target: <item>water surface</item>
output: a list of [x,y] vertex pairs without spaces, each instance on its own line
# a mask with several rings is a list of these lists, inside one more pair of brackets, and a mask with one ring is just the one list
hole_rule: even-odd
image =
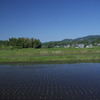
[[77,64],[51,64],[27,65],[0,65],[0,100],[100,100],[100,63],[79,63]]

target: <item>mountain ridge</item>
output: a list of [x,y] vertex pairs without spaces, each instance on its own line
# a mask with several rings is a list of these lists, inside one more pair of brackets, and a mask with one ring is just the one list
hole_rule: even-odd
[[83,43],[88,44],[93,43],[97,43],[95,42],[100,43],[100,35],[87,35],[89,36],[85,36],[73,39],[64,39],[60,41],[52,41],[43,43],[43,46],[46,46],[51,45],[53,46],[60,45],[72,44]]
[[86,40],[95,38],[97,38],[95,39],[100,38],[100,35],[87,35],[89,36],[85,36],[73,39],[65,39],[61,41],[65,41],[72,40],[70,41],[74,40],[72,41],[79,40]]

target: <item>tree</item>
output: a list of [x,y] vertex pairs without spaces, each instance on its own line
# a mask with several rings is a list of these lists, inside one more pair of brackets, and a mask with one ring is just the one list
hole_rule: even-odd
[[42,44],[41,44],[40,40],[36,40],[35,38],[34,43],[34,48],[41,48]]
[[[4,41],[3,45],[16,47],[21,48],[41,48],[42,42],[41,44],[40,40],[32,38],[31,39],[22,37],[23,38],[9,38],[9,40],[8,41]],[[1,43],[1,42],[0,41],[0,43]]]

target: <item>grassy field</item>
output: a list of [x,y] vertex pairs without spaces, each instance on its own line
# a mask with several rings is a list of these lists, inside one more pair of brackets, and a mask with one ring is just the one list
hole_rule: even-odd
[[32,63],[38,62],[36,63],[43,62],[51,62],[56,61],[54,62],[64,61],[68,62],[69,61],[76,61],[81,60],[79,61],[95,60],[100,60],[100,47],[96,47],[92,48],[48,48],[34,49],[30,48],[26,49],[0,49],[0,62],[4,63],[11,62],[34,62]]

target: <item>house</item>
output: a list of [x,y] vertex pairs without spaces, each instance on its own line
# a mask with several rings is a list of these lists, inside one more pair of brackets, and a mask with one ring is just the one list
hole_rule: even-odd
[[92,48],[93,46],[94,45],[90,44],[85,47],[87,48]]
[[97,46],[100,46],[100,43],[98,43]]
[[80,48],[84,48],[86,46],[83,44],[76,44],[77,49],[79,47]]
[[71,46],[69,45],[64,45],[64,48],[69,48]]

